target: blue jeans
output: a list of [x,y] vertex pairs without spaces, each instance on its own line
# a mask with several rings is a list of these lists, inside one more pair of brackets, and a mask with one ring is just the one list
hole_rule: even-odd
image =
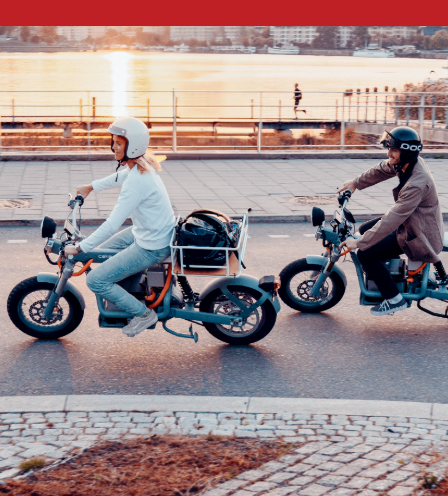
[[164,260],[170,253],[170,246],[157,250],[147,250],[140,247],[135,241],[132,231],[132,226],[117,233],[97,248],[102,249],[115,249],[122,250],[111,258],[107,260],[90,272],[87,276],[86,282],[89,289],[101,297],[111,302],[119,308],[124,311],[135,316],[141,315],[145,312],[146,308],[145,304],[135,298],[116,283],[151,266]]

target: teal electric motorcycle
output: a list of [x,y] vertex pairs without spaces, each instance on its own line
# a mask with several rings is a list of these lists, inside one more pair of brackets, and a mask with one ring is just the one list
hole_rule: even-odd
[[[351,196],[351,191],[347,190],[338,197],[340,208],[335,211],[332,221],[326,226],[324,213],[321,209],[314,207],[312,213],[312,225],[317,227],[316,240],[321,239],[326,252],[321,256],[309,255],[305,258],[292,262],[283,269],[280,274],[281,283],[279,291],[279,296],[285,304],[292,308],[303,312],[316,313],[330,309],[338,303],[344,295],[347,282],[346,276],[337,262],[349,252],[340,252],[339,245],[349,237],[359,238],[355,233],[355,219],[346,206]],[[419,309],[434,316],[448,318],[448,306],[443,314],[434,312],[422,306],[422,301],[428,298],[448,302],[448,277],[441,262],[436,263],[431,271],[431,263],[413,262],[405,258],[395,258],[384,262],[398,287],[400,292],[410,307],[415,300]],[[360,305],[376,305],[384,300],[376,285],[364,272],[356,254],[353,250],[350,255],[355,267],[361,292],[360,297]],[[448,237],[446,232],[443,251],[448,251]]]
[[[241,233],[237,246],[230,248],[220,247],[219,250],[225,252],[225,262],[223,266],[186,266],[183,262],[185,250],[216,250],[216,247],[206,247],[178,246],[175,230],[171,243],[171,256],[160,263],[128,278],[118,284],[158,313],[159,322],[166,331],[176,336],[198,340],[197,334],[190,324],[188,333],[178,333],[168,328],[167,324],[170,319],[177,318],[203,326],[216,338],[226,343],[247,345],[263,338],[273,329],[280,306],[277,296],[279,277],[267,276],[260,279],[247,275],[240,275],[247,239],[248,218],[246,214],[231,220],[240,224]],[[115,255],[118,250],[98,249],[76,255],[64,256],[64,247],[84,239],[77,225],[77,215],[85,199],[79,194],[73,201],[70,194],[69,206],[73,210],[72,221],[66,220],[61,237],[56,235],[57,225],[53,219],[45,217],[41,225],[42,238],[48,238],[44,251],[46,257],[50,264],[59,266],[57,274],[44,272],[21,282],[11,291],[7,304],[9,317],[18,329],[30,336],[42,339],[56,339],[67,335],[76,329],[82,321],[86,303],[80,290],[70,279],[92,270],[91,264],[101,263]],[[112,303],[97,296],[100,327],[123,328],[133,316],[116,307]],[[215,277],[200,293],[195,293],[186,276]],[[58,256],[52,260],[51,253]],[[77,269],[75,264],[80,264],[81,268]]]

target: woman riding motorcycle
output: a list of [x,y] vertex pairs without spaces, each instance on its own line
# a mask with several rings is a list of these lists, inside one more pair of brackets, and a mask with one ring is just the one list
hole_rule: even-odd
[[[87,197],[91,191],[100,191],[121,186],[121,190],[116,204],[107,220],[93,233],[77,245],[65,247],[65,255],[75,255],[82,251],[87,252],[97,247],[122,250],[89,273],[87,277],[87,285],[93,292],[135,317],[123,329],[123,333],[130,337],[135,336],[156,323],[158,319],[157,314],[142,303],[116,283],[165,259],[170,253],[169,245],[175,223],[174,213],[165,187],[158,173],[162,170],[160,164],[150,155],[145,156],[149,143],[149,132],[144,123],[136,118],[122,117],[109,126],[108,131],[112,136],[111,147],[118,162],[117,170],[122,165],[127,166],[124,170],[77,188],[77,193]],[[132,220],[133,226],[116,233],[128,217]]]
[[384,299],[382,303],[373,307],[370,312],[374,315],[387,315],[409,307],[382,261],[397,257],[404,252],[411,261],[441,263],[438,254],[442,251],[444,234],[443,221],[434,179],[427,165],[419,155],[422,145],[420,137],[416,131],[406,126],[400,126],[389,132],[384,131],[380,142],[388,151],[388,159],[373,167],[351,181],[347,181],[339,191],[349,189],[353,192],[357,189],[361,190],[398,175],[399,184],[393,191],[395,204],[383,217],[364,223],[359,230],[362,238],[356,239],[350,238],[340,244],[340,250],[344,247],[350,251],[358,248],[357,256],[369,276],[376,284]]

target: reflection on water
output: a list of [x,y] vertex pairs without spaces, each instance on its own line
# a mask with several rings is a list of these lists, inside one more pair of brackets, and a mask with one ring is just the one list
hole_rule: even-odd
[[112,96],[112,108],[111,113],[116,117],[124,116],[128,115],[127,106],[127,95],[126,91],[128,91],[127,82],[130,77],[129,62],[133,56],[128,52],[113,52],[104,56],[105,59],[109,60],[111,67],[111,79],[113,95]]
[[[280,114],[279,105],[288,107],[281,111],[281,117],[292,117],[292,95],[294,83],[298,82],[304,95],[301,105],[307,105],[307,118],[313,118],[313,105],[330,106],[341,105],[341,95],[309,94],[316,91],[341,92],[349,88],[364,90],[377,87],[380,92],[387,86],[401,91],[405,83],[418,83],[427,78],[432,70],[441,76],[447,61],[431,59],[374,59],[351,57],[297,56],[262,54],[187,54],[129,51],[111,52],[45,53],[0,53],[0,116],[12,115],[12,99],[15,99],[15,115],[51,115],[44,105],[64,106],[57,115],[79,115],[80,99],[84,105],[92,103],[91,98],[96,97],[97,115],[126,115],[126,105],[141,107],[132,110],[132,114],[146,117],[148,97],[151,105],[151,117],[169,117],[172,112],[172,89],[197,92],[178,95],[179,118],[200,117],[200,111],[197,107],[193,116],[192,106],[213,105],[215,118],[233,116],[236,112],[228,107],[245,106],[237,115],[245,118],[258,117],[259,91],[286,92],[263,94],[263,104],[273,106],[264,117],[276,117]],[[229,94],[221,91],[245,91],[249,93]],[[12,93],[15,91],[39,91],[44,93]],[[327,110],[328,118],[335,118],[334,110]],[[149,90],[165,92],[148,94]],[[108,90],[112,93],[94,93]],[[130,90],[142,93],[125,93]],[[70,91],[78,93],[57,93]]]

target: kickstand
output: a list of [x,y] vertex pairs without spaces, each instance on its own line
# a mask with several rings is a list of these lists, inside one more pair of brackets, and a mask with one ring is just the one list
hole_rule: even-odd
[[189,334],[186,334],[178,333],[169,329],[166,325],[166,321],[161,322],[165,331],[178,337],[189,338],[193,339],[196,344],[198,341],[198,336],[196,332],[193,332],[193,325],[191,324],[189,328]]

